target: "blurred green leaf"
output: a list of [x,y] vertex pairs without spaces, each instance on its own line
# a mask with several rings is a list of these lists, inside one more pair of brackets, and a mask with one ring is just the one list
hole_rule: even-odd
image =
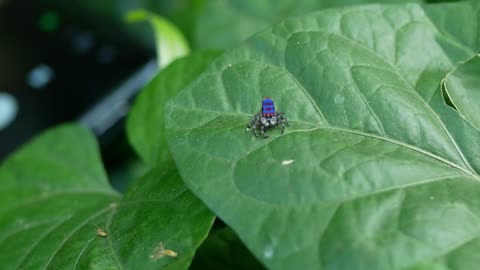
[[[479,21],[480,3],[463,2],[458,4],[421,5],[371,5],[327,10],[287,20],[254,36],[241,46],[224,54],[190,85],[167,103],[165,114],[170,149],[182,177],[192,191],[235,231],[251,251],[270,269],[474,269],[480,262],[477,250],[480,246],[480,131],[468,122],[460,106],[469,106],[457,102],[458,112],[445,104],[440,87],[441,81],[458,63],[473,56],[479,49],[479,30],[473,22]],[[273,97],[277,109],[285,112],[292,124],[282,136],[278,129],[269,130],[270,139],[259,139],[244,130],[253,113],[259,112],[262,96]]]
[[158,64],[161,69],[177,58],[187,55],[190,51],[188,44],[184,36],[177,27],[166,19],[149,11],[139,9],[141,10],[134,10],[129,12],[126,17],[127,22],[134,23],[148,21],[152,26],[155,34],[157,51]]
[[[213,221],[213,217],[200,201],[190,193],[182,182],[173,164],[161,164],[135,183],[122,199],[109,185],[102,167],[95,140],[91,134],[83,128],[68,125],[53,129],[39,136],[5,161],[0,168],[0,264],[3,269],[187,269],[195,251],[207,234]],[[175,251],[177,257],[167,256],[166,250]]]
[[114,40],[116,44],[121,44],[125,46],[132,46],[132,42],[145,48],[155,50],[154,39],[150,37],[150,29],[136,24],[125,24],[125,14],[132,10],[139,9],[143,9],[166,18],[177,26],[190,40],[193,26],[195,23],[197,11],[203,6],[203,0],[124,0],[120,1],[116,0],[72,0],[68,1],[60,0],[42,0],[46,8],[50,8],[55,7],[63,17],[68,17],[69,21],[73,21],[77,26],[81,26],[87,28],[94,28],[96,33],[105,38],[105,34],[110,40]]
[[178,93],[182,89],[192,82],[219,54],[219,52],[198,52],[183,58],[177,60],[163,70],[148,83],[136,99],[127,120],[128,137],[132,145],[145,162],[153,167],[160,162],[171,159],[167,145],[164,124],[164,113],[163,109],[167,101]]

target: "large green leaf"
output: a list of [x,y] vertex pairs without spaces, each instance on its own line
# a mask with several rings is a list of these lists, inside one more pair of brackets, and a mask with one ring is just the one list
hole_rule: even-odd
[[388,3],[421,2],[426,2],[421,0],[305,0],[301,1],[291,0],[265,0],[261,1],[255,0],[208,0],[198,16],[196,27],[194,33],[194,46],[201,48],[217,48],[221,49],[230,48],[257,32],[272,24],[291,16],[297,16],[320,9],[356,4],[362,4],[383,2]]
[[[232,228],[260,260],[270,269],[469,269],[480,262],[476,251],[480,246],[480,132],[459,113],[444,104],[439,86],[441,81],[457,62],[470,58],[480,47],[478,28],[471,22],[480,21],[478,3],[461,3],[428,6],[410,5],[375,5],[328,10],[283,22],[253,37],[242,46],[227,53],[216,61],[199,78],[167,104],[165,112],[170,148],[182,177],[192,191]],[[262,96],[272,96],[278,109],[286,112],[291,124],[283,136],[278,130],[270,130],[271,139],[257,139],[244,129],[252,115],[258,111]]]
[[197,52],[177,60],[156,75],[144,88],[136,99],[127,120],[128,139],[137,152],[147,164],[154,167],[159,162],[171,159],[166,140],[164,124],[164,107],[167,101],[178,93],[182,89],[194,80],[219,54],[219,52]]
[[[190,193],[182,182],[172,164],[161,164],[136,183],[123,198],[110,187],[103,170],[95,141],[92,135],[83,128],[75,126],[63,126],[47,132],[35,139],[4,162],[0,169],[0,264],[3,269],[184,269],[188,267],[195,251],[205,237],[214,218],[200,201]],[[177,257],[161,256],[167,249],[177,252]]]

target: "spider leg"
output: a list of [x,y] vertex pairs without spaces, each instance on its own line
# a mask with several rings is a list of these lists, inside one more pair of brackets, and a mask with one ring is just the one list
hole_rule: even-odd
[[266,134],[265,130],[266,132],[266,127],[262,125],[261,124],[260,129],[262,134],[264,138],[268,138],[269,137],[268,134]]
[[248,130],[251,130],[249,129],[253,127],[256,122],[258,117],[258,114],[255,114],[250,121],[246,128],[248,132]]
[[279,111],[278,112],[278,122],[281,126],[281,134],[283,134],[285,130],[285,125],[289,126],[288,123],[288,121],[283,112]]
[[258,136],[257,131],[259,120],[260,113],[258,113],[254,115],[247,126],[247,130],[248,132],[251,128],[253,133],[256,137]]
[[287,118],[284,113],[285,112],[280,112],[279,110],[279,115],[280,121],[281,123],[287,125],[285,126],[289,127],[288,119]]
[[253,132],[255,137],[258,137],[257,129],[258,127],[256,124],[252,126],[253,128]]

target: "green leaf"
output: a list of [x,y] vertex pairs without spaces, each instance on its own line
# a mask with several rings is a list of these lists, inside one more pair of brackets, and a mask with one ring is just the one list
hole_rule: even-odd
[[[110,223],[107,223],[107,232],[113,236],[106,239],[111,240],[122,269],[169,269],[187,269],[197,248],[206,237],[214,219],[210,211],[186,188],[173,164],[164,163],[153,169],[133,186],[129,190],[118,206],[109,217]],[[164,250],[170,249],[179,255],[174,258],[164,254]]]
[[[206,236],[213,221],[213,217],[200,201],[190,193],[182,182],[172,164],[161,164],[136,183],[123,198],[109,186],[98,152],[96,143],[91,133],[77,126],[67,125],[49,131],[39,136],[4,162],[0,168],[0,265],[6,269],[187,269],[195,250]],[[161,256],[168,249],[177,253],[177,257]]]
[[453,104],[471,125],[480,130],[480,55],[475,55],[474,57],[465,62],[460,64],[459,66],[446,76],[444,83],[445,90]]
[[390,3],[417,2],[425,2],[420,0],[316,0],[306,0],[302,1],[288,0],[269,0],[265,1],[247,0],[211,0],[206,2],[205,6],[198,15],[198,20],[194,34],[194,46],[201,48],[216,48],[220,49],[231,48],[255,33],[290,16],[298,16],[310,12],[321,9],[356,4],[362,4],[383,2]]
[[[457,4],[424,6],[416,5],[375,5],[328,10],[285,21],[251,38],[245,44],[221,56],[196,80],[167,104],[165,115],[170,149],[183,179],[194,193],[238,234],[252,252],[270,269],[452,269],[469,269],[480,262],[476,251],[480,244],[480,132],[464,120],[464,115],[445,105],[439,86],[441,81],[457,62],[470,58],[479,48],[479,33],[472,21],[479,21],[479,3],[464,2]],[[290,128],[281,136],[279,128],[268,131],[270,139],[255,138],[245,128],[252,115],[258,112],[262,97],[269,95],[273,98],[277,109],[285,112],[290,121]]]
[[182,89],[192,82],[219,54],[219,52],[197,52],[177,60],[159,73],[144,88],[136,99],[127,120],[128,137],[131,144],[146,163],[153,167],[160,162],[171,159],[167,145],[164,124],[164,107],[167,101],[178,93]]
[[199,248],[189,269],[192,270],[205,270],[203,269],[213,270],[217,269],[221,270],[225,269],[234,270],[236,269],[241,270],[247,269],[251,270],[258,269],[265,269],[261,263],[256,260],[256,259],[240,240],[236,234],[229,228],[224,228],[214,232],[211,232],[209,236],[202,244]]
[[126,17],[127,22],[133,23],[147,21],[152,25],[155,35],[157,51],[158,63],[159,67],[162,68],[166,66],[179,57],[187,55],[190,51],[188,44],[184,36],[177,27],[166,19],[160,16],[143,9],[137,9],[129,12]]

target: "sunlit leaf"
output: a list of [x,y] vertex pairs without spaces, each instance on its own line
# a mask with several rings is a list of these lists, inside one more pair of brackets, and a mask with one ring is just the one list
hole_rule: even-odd
[[159,67],[162,68],[166,66],[177,58],[187,55],[190,51],[188,44],[184,36],[176,26],[161,16],[142,9],[130,11],[127,15],[126,20],[131,23],[147,21],[152,25],[155,35],[157,51],[158,63]]

